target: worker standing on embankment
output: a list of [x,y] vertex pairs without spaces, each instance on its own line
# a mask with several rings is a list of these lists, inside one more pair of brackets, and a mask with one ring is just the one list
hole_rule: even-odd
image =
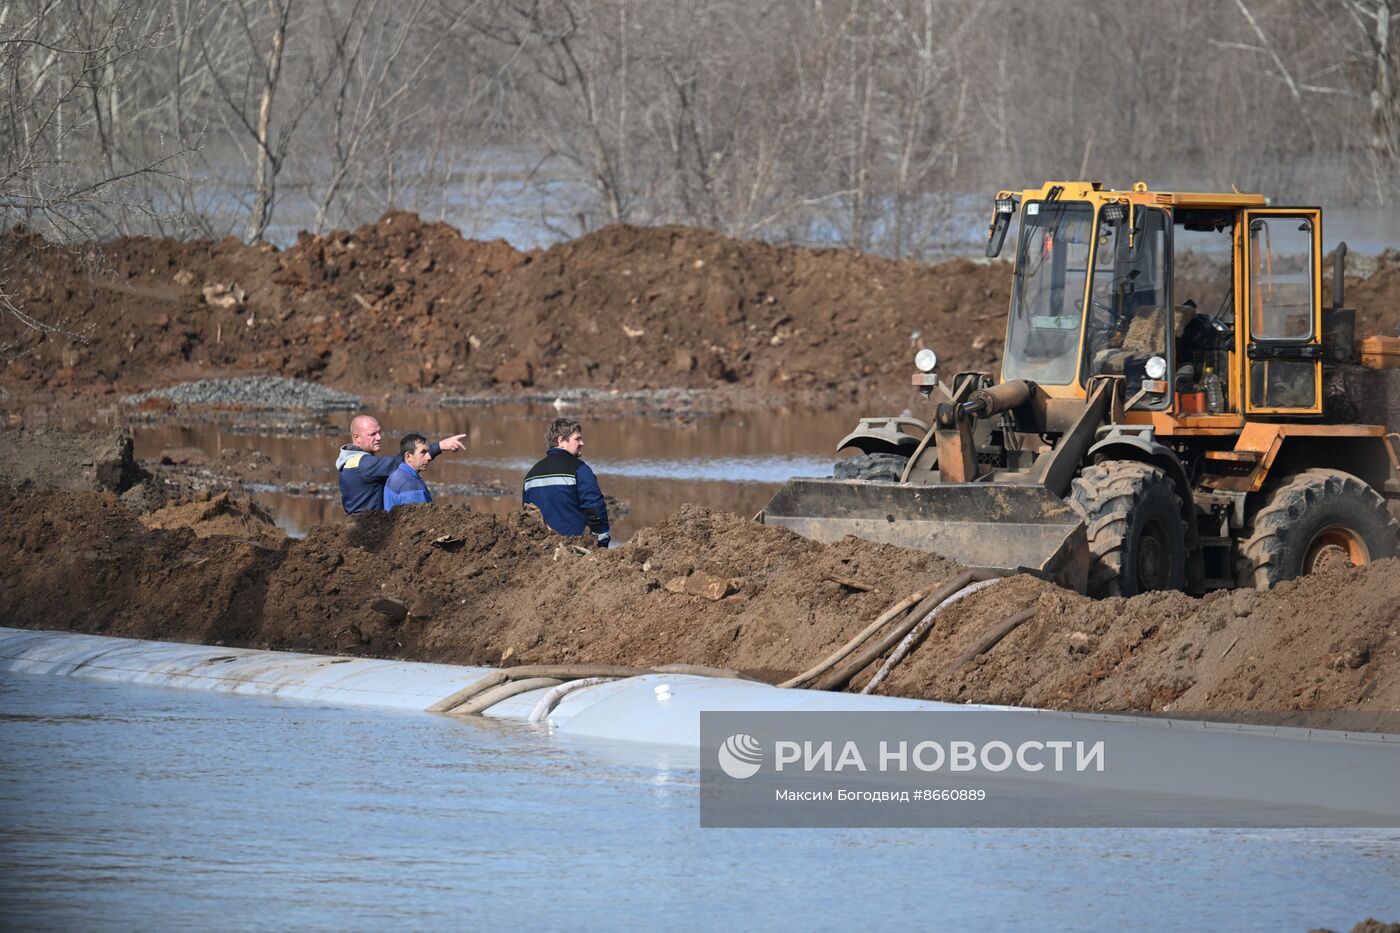
[[[388,457],[374,456],[382,446],[382,429],[377,419],[368,415],[359,415],[353,419],[350,426],[352,444],[341,446],[336,462],[343,507],[347,514],[384,509],[384,483],[403,461],[402,456]],[[464,450],[464,434],[458,434],[428,445],[429,458],[435,458],[444,450]]]
[[567,536],[581,536],[587,528],[596,535],[599,545],[606,548],[610,543],[610,529],[606,504],[594,472],[579,456],[584,444],[580,422],[574,419],[556,418],[546,429],[547,454],[528,471],[524,481],[523,502],[539,508],[547,525],[556,533]]

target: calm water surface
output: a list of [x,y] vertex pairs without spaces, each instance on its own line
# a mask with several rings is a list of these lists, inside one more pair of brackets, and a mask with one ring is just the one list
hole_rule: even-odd
[[53,677],[0,672],[0,929],[429,930],[560,927],[575,929],[939,929],[1304,931],[1321,925],[1344,931],[1366,916],[1400,919],[1400,833],[1348,831],[1199,831],[947,830],[892,831],[700,830],[696,771],[691,756],[649,747],[552,739],[523,727]]

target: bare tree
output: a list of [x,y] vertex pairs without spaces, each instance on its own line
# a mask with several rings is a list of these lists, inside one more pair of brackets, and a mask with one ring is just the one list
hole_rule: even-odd
[[1364,85],[1369,114],[1370,146],[1376,194],[1381,203],[1385,203],[1389,188],[1395,188],[1400,170],[1400,34],[1400,2],[1396,0],[1344,0],[1345,7],[1360,39],[1349,47],[1369,80]]
[[27,314],[9,279],[16,252],[36,247],[34,243],[9,231],[18,222],[58,242],[94,240],[124,228],[130,216],[158,217],[163,207],[150,198],[152,183],[176,179],[191,148],[184,144],[131,146],[122,141],[125,127],[139,125],[143,110],[139,80],[142,57],[158,53],[171,42],[172,25],[167,17],[154,15],[140,3],[117,0],[85,6],[45,0],[0,6],[0,233],[0,309],[17,328],[14,337],[0,339],[0,357],[28,352],[52,336],[85,342],[80,325],[41,320]]
[[[204,20],[197,33],[201,59],[223,105],[223,120],[232,139],[245,148],[245,158],[252,164],[251,193],[253,200],[244,229],[244,241],[257,242],[264,239],[275,208],[278,181],[301,122],[328,80],[326,71],[317,71],[313,57],[304,56],[305,65],[292,102],[279,113],[276,109],[283,83],[288,44],[297,21],[293,17],[296,0],[267,0],[265,13],[247,0],[229,0],[221,15]],[[227,52],[230,45],[235,50],[230,68]]]

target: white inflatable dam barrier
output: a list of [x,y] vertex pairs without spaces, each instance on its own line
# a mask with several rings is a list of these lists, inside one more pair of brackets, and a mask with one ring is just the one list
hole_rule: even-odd
[[[1369,825],[1400,825],[1400,735],[985,706],[774,687],[750,681],[678,674],[648,674],[598,683],[563,693],[544,721],[562,735],[701,749],[701,712],[808,712],[841,713],[884,711],[1016,714],[1030,731],[1051,727],[1058,738],[1109,739],[1115,746],[1114,788],[1138,793],[1191,794],[1194,787],[1245,786],[1240,796],[1253,801],[1364,812],[1385,818]],[[498,672],[490,668],[193,645],[0,627],[0,670],[36,674],[56,674],[143,685],[188,688],[327,704],[423,711]],[[501,701],[483,713],[488,718],[526,723],[550,688],[542,687]],[[1191,761],[1192,786],[1183,786],[1180,769],[1162,769],[1163,760]],[[1239,773],[1240,744],[1250,745],[1248,773]]]

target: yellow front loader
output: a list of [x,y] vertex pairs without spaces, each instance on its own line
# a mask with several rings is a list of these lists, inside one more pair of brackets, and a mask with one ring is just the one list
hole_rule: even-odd
[[965,372],[941,380],[931,348],[918,352],[913,384],[928,401],[927,418],[867,418],[839,444],[859,455],[838,465],[836,478],[791,480],[760,514],[760,520],[827,542],[848,535],[930,550],[977,568],[1034,572],[1093,595],[1129,595],[1156,589],[1203,590],[1241,585],[1266,587],[1333,563],[1358,565],[1400,553],[1400,529],[1386,501],[1400,501],[1400,437],[1378,424],[1357,424],[1348,406],[1328,402],[1323,367],[1345,366],[1355,359],[1354,315],[1341,305],[1345,243],[1338,249],[1332,305],[1323,306],[1322,210],[1314,207],[1278,207],[1259,194],[1154,192],[1141,182],[1123,192],[1090,182],[1051,182],[1037,189],[997,194],[986,254],[997,256],[1014,221],[1019,229],[1001,374]]

